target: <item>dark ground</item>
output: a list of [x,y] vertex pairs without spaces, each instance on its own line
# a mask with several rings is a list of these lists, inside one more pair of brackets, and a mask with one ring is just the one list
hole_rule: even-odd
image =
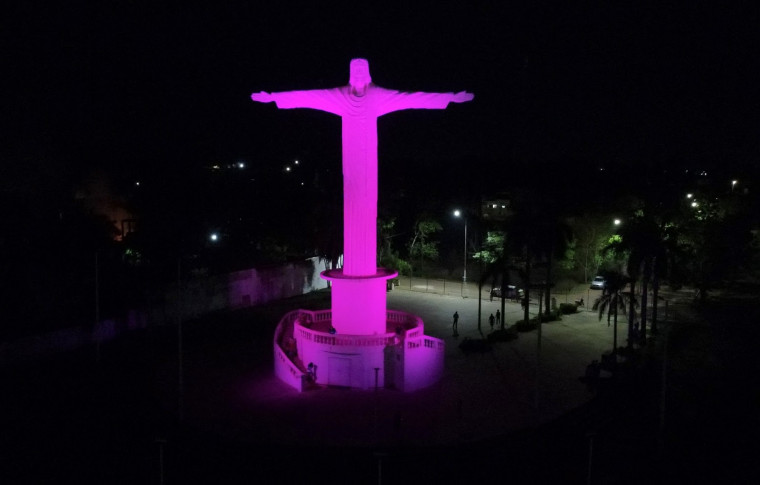
[[[753,452],[758,429],[760,396],[756,350],[758,336],[756,303],[732,302],[711,305],[699,314],[685,307],[678,312],[679,321],[669,323],[665,433],[658,433],[661,415],[662,333],[636,365],[622,370],[614,381],[586,405],[546,425],[480,441],[430,448],[413,447],[305,448],[294,446],[263,446],[178,423],[176,409],[161,398],[168,386],[176,387],[176,382],[161,382],[160,371],[176,359],[176,328],[160,328],[137,332],[102,347],[100,364],[96,364],[94,347],[21,367],[1,369],[2,398],[0,483],[55,483],[106,484],[161,483],[161,460],[164,483],[300,483],[329,480],[334,483],[386,483],[587,483],[590,446],[593,438],[592,483],[757,483],[759,468]],[[220,315],[184,325],[185,353],[195,353],[206,347],[250,345],[252,359],[232,364],[267,370],[271,365],[271,338],[277,320],[289,306],[304,307],[303,301],[293,300],[259,308]]]

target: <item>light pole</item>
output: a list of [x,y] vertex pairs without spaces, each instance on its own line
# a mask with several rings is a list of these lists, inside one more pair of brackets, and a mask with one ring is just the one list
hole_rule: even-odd
[[456,217],[464,217],[464,252],[463,263],[462,296],[463,294],[463,290],[466,283],[466,272],[467,250],[467,219],[459,210],[455,210],[453,214]]

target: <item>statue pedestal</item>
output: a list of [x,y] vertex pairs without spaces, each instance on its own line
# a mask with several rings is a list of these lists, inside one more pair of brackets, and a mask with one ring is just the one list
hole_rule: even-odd
[[332,321],[337,333],[352,335],[377,335],[386,333],[386,302],[387,280],[396,277],[398,272],[379,267],[374,275],[356,276],[344,274],[342,269],[328,270],[321,273],[322,278],[331,282]]

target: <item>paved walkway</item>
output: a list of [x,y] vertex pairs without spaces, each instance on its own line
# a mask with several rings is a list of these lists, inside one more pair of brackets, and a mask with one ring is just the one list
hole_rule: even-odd
[[[594,395],[577,379],[583,375],[587,364],[612,348],[612,328],[590,311],[565,316],[562,321],[542,325],[540,364],[537,371],[537,331],[520,334],[516,341],[495,343],[491,351],[466,355],[458,346],[466,338],[476,339],[489,333],[488,316],[499,308],[500,301],[488,301],[486,292],[481,303],[482,335],[477,328],[478,301],[474,288],[467,298],[399,289],[388,292],[388,308],[417,314],[425,320],[425,334],[446,340],[445,375],[437,385],[409,394],[393,390],[349,390],[327,389],[298,393],[276,379],[272,374],[271,350],[257,349],[259,361],[266,364],[240,366],[241,362],[251,358],[251,348],[244,345],[221,352],[208,349],[201,355],[187,356],[185,415],[188,424],[239,440],[264,443],[334,446],[451,444],[479,440],[548,421],[588,401]],[[510,326],[523,315],[519,303],[506,302],[505,323]],[[455,310],[460,314],[458,339],[452,336],[452,316]],[[618,345],[625,343],[625,319],[621,317],[618,328]],[[163,377],[171,383],[171,370]]]

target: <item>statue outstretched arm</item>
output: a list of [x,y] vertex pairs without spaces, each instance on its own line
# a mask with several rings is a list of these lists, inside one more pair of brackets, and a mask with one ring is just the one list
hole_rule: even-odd
[[322,90],[305,90],[267,93],[263,91],[258,93],[254,93],[250,96],[253,101],[265,103],[275,102],[278,108],[282,109],[303,108],[317,109],[339,115],[341,115],[343,110],[338,89],[326,89]]
[[474,94],[464,91],[453,93],[437,93],[415,92],[411,93],[394,91],[388,91],[380,107],[380,115],[399,110],[410,109],[445,109],[449,103],[461,103],[470,101],[474,98]]

